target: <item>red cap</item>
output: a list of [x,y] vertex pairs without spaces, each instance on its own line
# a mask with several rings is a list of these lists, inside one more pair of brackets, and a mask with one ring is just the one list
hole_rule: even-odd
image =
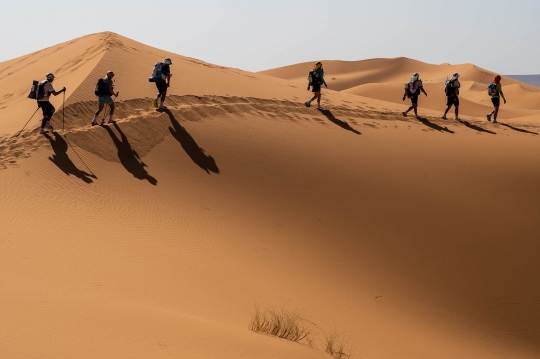
[[494,80],[495,83],[499,83],[501,80],[502,79],[500,75],[497,75]]

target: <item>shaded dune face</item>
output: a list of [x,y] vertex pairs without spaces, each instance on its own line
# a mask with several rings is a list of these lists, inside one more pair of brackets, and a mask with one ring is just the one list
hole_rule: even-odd
[[[110,32],[91,35],[0,64],[0,206],[0,312],[0,353],[2,358],[300,358],[327,358],[323,333],[335,334],[352,344],[351,358],[537,358],[540,354],[539,224],[540,210],[538,133],[534,88],[504,78],[509,98],[519,97],[523,105],[503,109],[517,118],[495,125],[472,115],[459,122],[441,120],[437,100],[416,119],[402,116],[401,89],[412,72],[420,72],[430,95],[420,102],[428,105],[446,75],[459,70],[463,78],[463,106],[480,115],[486,106],[479,96],[492,74],[471,65],[429,65],[406,59],[379,59],[355,63],[324,61],[331,89],[324,92],[321,112],[302,103],[312,94],[305,90],[306,63],[279,70],[281,78],[222,67],[150,47]],[[299,311],[317,336],[309,346],[251,332],[247,329],[256,306]],[[56,128],[45,136],[37,135],[38,117],[20,130],[35,109],[23,85],[51,70],[58,76],[55,88],[69,87],[63,108],[61,96],[51,99],[57,110],[51,123]],[[92,89],[109,68],[116,73],[116,124],[89,125],[97,106]],[[172,58],[172,80],[164,112],[152,108],[156,87],[147,80],[154,63],[166,57]]]

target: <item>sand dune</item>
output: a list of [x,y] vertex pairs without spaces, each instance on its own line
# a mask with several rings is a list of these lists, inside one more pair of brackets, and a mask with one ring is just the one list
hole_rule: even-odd
[[[402,103],[404,107],[410,106],[410,100],[406,99],[404,103],[402,99],[404,92],[403,86],[399,87],[394,84],[383,83],[381,84],[368,84],[359,86],[344,90],[343,92],[361,96],[375,98],[386,101],[398,103]],[[474,84],[473,88],[466,89],[463,93],[467,92],[460,99],[460,111],[469,116],[483,117],[494,109],[489,96],[486,100],[486,91],[473,91],[478,87],[485,87],[475,83],[466,81],[463,85],[468,86]],[[439,83],[425,83],[424,88],[428,94],[427,98],[423,93],[420,97],[419,106],[422,108],[438,111],[441,115],[446,108],[446,99],[443,85]],[[517,104],[512,106],[510,102],[501,112],[500,118],[505,119],[528,116],[539,113],[538,111],[520,108],[516,108]],[[530,101],[530,108],[539,107],[532,101]],[[521,97],[521,102],[525,102],[528,100]],[[530,94],[529,99],[534,98],[534,94]],[[505,95],[508,87],[520,85],[512,85],[505,88]],[[510,93],[506,96],[510,99],[512,95]]]
[[[328,84],[332,89],[366,97],[397,103],[401,103],[403,92],[403,85],[408,82],[413,72],[418,72],[426,87],[432,89],[429,93],[437,95],[431,99],[421,102],[420,107],[441,111],[445,110],[444,80],[455,72],[460,73],[462,85],[461,99],[465,100],[460,110],[463,114],[474,116],[483,116],[492,109],[491,101],[487,93],[487,85],[494,80],[495,73],[478,67],[472,64],[452,65],[448,64],[434,65],[406,58],[396,58],[394,59],[375,59],[349,62],[341,61],[323,61]],[[540,88],[503,76],[503,90],[509,102],[502,107],[501,118],[508,119],[530,115],[531,111],[540,112]],[[300,85],[306,83],[307,73],[311,67],[312,63],[303,63],[261,72],[259,73],[279,78],[291,80]]]
[[[328,358],[320,335],[312,347],[250,332],[248,327],[255,305],[298,309],[322,331],[342,333],[353,343],[352,358],[537,358],[540,352],[539,225],[538,115],[531,109],[512,109],[518,113],[532,112],[526,117],[496,125],[467,117],[464,123],[440,121],[438,111],[425,110],[422,121],[398,115],[403,105],[338,91],[325,91],[324,112],[302,106],[309,93],[296,82],[218,66],[155,49],[113,33],[100,33],[43,50],[45,65],[21,59],[0,64],[0,70],[23,62],[28,80],[58,68],[55,87],[69,86],[65,110],[65,133],[58,129],[46,136],[37,135],[37,119],[18,137],[14,137],[35,108],[24,87],[2,100],[0,136],[0,287],[0,339],[1,358]],[[117,125],[89,126],[96,106],[93,91],[94,82],[110,68],[117,73],[118,104]],[[174,60],[169,111],[157,112],[149,105],[156,88],[146,80],[154,63],[167,55]],[[80,59],[84,66],[68,69],[60,59]],[[61,128],[61,112],[52,120],[56,128]],[[20,83],[14,73],[0,80]],[[386,95],[386,88],[374,86],[371,91]],[[430,94],[440,85],[428,82]],[[481,113],[483,104],[471,102]]]

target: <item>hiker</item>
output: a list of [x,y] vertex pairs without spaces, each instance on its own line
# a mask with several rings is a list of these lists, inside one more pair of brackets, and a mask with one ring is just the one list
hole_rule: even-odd
[[423,87],[422,80],[419,79],[419,73],[414,73],[409,83],[405,85],[405,92],[403,98],[404,102],[407,97],[411,99],[412,105],[406,111],[402,113],[404,117],[407,117],[409,111],[414,110],[415,116],[418,120],[420,118],[417,113],[418,103],[418,99],[421,91],[423,92],[427,98],[427,94]]
[[313,98],[306,102],[305,105],[306,107],[310,107],[313,100],[317,99],[318,104],[317,109],[321,110],[323,109],[320,104],[321,100],[321,85],[324,84],[326,88],[328,87],[324,79],[324,71],[321,62],[317,62],[314,66],[314,69],[309,72],[308,79],[309,82],[307,90],[309,91],[310,87],[314,87],[312,91],[314,94]]
[[494,107],[493,111],[487,115],[487,120],[490,121],[493,115],[493,122],[494,124],[498,123],[497,118],[499,110],[500,102],[501,95],[504,101],[504,105],[507,102],[502,91],[502,86],[500,82],[502,78],[500,75],[497,75],[492,83],[488,87],[488,93],[491,97],[492,102]]
[[[115,75],[113,71],[108,71],[105,78],[101,78],[99,79],[95,89],[95,93],[98,98],[98,108],[90,125],[94,126],[98,125],[97,119],[99,115],[103,109],[105,105],[108,105],[110,108],[109,118],[108,123],[117,123],[113,120],[113,116],[115,109],[115,104],[112,96],[118,97],[118,91],[115,95],[114,91],[114,87],[113,78]],[[105,121],[105,116],[102,123],[102,125]]]
[[445,91],[447,98],[447,108],[443,114],[442,119],[447,120],[446,115],[454,104],[455,110],[455,121],[461,121],[459,118],[459,92],[460,86],[459,77],[459,73],[454,73],[450,80],[447,79],[445,85]]
[[42,81],[38,86],[38,93],[43,95],[39,95],[37,99],[38,107],[42,109],[43,117],[41,127],[40,134],[45,134],[49,132],[44,129],[53,129],[53,127],[50,123],[51,118],[55,112],[55,108],[49,101],[51,94],[56,96],[66,91],[65,87],[59,91],[55,91],[53,87],[52,83],[56,77],[51,73],[46,74],[46,80]]
[[[159,92],[153,102],[154,107],[160,110],[168,109],[164,104],[166,98],[167,90],[170,84],[170,78],[173,76],[170,72],[170,65],[172,65],[172,62],[170,58],[166,58],[161,64],[160,69],[156,71],[156,74],[161,72],[161,76],[157,77],[155,82],[157,88]],[[158,101],[161,98],[160,104],[158,108]],[[156,68],[157,67],[160,63],[156,64]]]

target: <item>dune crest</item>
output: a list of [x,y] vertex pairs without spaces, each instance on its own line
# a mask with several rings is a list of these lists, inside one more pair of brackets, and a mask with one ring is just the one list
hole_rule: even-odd
[[[304,102],[311,94],[300,80],[307,64],[284,71],[298,81],[222,67],[161,50],[109,32],[89,35],[0,64],[0,261],[0,357],[9,359],[44,358],[263,358],[332,358],[324,350],[324,335],[315,343],[296,343],[249,331],[256,306],[297,313],[315,332],[342,339],[352,358],[533,359],[540,354],[538,263],[540,230],[538,144],[540,131],[533,87],[507,82],[509,97],[528,91],[530,108],[510,108],[524,117],[497,125],[467,115],[462,122],[440,120],[440,112],[423,108],[421,119],[401,116],[404,104],[392,101],[393,85],[419,66],[432,67],[406,58],[373,60],[362,63],[335,62],[330,85],[347,84],[341,91],[324,91],[322,111],[305,107]],[[50,71],[56,73],[55,88],[68,87],[64,110],[61,96],[51,100],[58,110],[52,121],[55,131],[39,136],[37,117],[17,136],[36,104],[27,98],[28,84]],[[469,98],[464,103],[482,113],[481,81],[491,75],[468,63],[423,73],[429,95],[439,90],[441,77],[459,66]],[[118,91],[116,125],[90,126],[97,104],[92,88],[105,71],[113,69]],[[151,105],[157,88],[147,80],[155,62],[170,56],[173,76],[166,104],[169,110],[158,112]],[[393,74],[384,73],[383,68],[394,67]]]
[[[420,99],[420,107],[443,112],[445,105],[444,82],[446,78],[457,72],[461,75],[460,80],[462,84],[461,99],[467,101],[459,108],[462,114],[472,116],[483,116],[492,110],[492,105],[487,92],[487,85],[492,82],[496,74],[471,64],[450,65],[446,63],[439,65],[433,65],[406,58],[394,58],[390,59],[375,59],[356,61],[323,61],[329,84],[332,89],[365,97],[402,104],[403,85],[408,82],[413,73],[418,72],[429,95],[427,99],[422,95]],[[508,119],[536,115],[540,115],[540,88],[503,76],[503,90],[510,102],[501,109],[501,118]],[[264,71],[259,73],[300,83],[306,83],[307,71],[311,67],[311,63],[303,63]]]

